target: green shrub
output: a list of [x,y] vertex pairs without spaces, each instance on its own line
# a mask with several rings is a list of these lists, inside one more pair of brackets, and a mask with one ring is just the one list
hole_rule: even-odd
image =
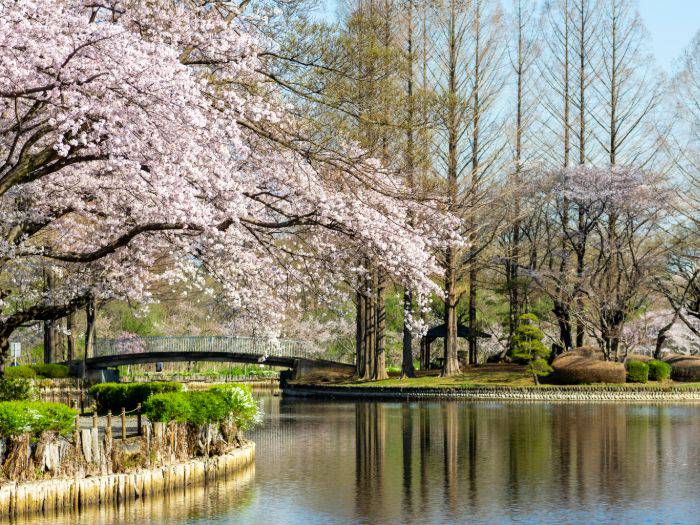
[[671,367],[668,363],[658,360],[652,360],[647,363],[649,368],[649,380],[654,381],[663,381],[669,379],[671,375]]
[[37,374],[30,366],[26,365],[18,365],[20,366],[7,367],[3,370],[6,378],[23,378],[28,379],[35,378]]
[[183,422],[187,422],[189,418],[190,408],[187,393],[179,392],[167,393],[155,394],[149,397],[143,404],[143,411],[150,421],[166,423],[170,421]]
[[223,385],[213,387],[205,391],[195,391],[157,394],[150,397],[143,405],[145,415],[153,422],[167,422],[171,421],[184,422],[200,425],[211,423],[217,423],[232,418],[239,429],[245,430],[260,422],[261,416],[259,408],[253,397],[249,388],[239,385]]
[[109,409],[114,413],[120,412],[122,407],[128,410],[134,410],[139,403],[143,404],[149,397],[155,394],[177,392],[181,391],[182,387],[181,383],[171,382],[149,382],[147,383],[103,383],[97,384],[90,388],[90,393],[96,401],[97,409],[98,413],[106,413]]
[[223,398],[228,408],[229,412],[233,417],[238,428],[242,430],[246,430],[261,422],[262,414],[258,405],[254,399],[250,387],[238,384],[232,384],[230,385],[221,385],[212,387],[210,390]]
[[646,383],[649,378],[649,367],[646,363],[639,361],[629,361],[626,363],[627,375],[627,382],[636,383]]
[[0,401],[22,401],[31,400],[36,397],[36,392],[30,381],[30,380],[22,378],[9,378],[0,379]]
[[0,436],[15,436],[25,433],[38,434],[45,431],[55,431],[67,436],[74,428],[75,423],[76,411],[61,403],[57,403],[22,401],[11,401],[9,402],[0,402]]
[[34,364],[29,366],[38,376],[46,378],[64,378],[68,377],[69,373],[69,369],[67,365],[53,364]]
[[581,356],[570,352],[566,352],[553,361],[552,365],[554,371],[546,380],[560,384],[590,384],[597,383],[618,384],[626,382],[626,372],[625,367],[622,363],[606,361],[603,361],[593,358]]
[[32,370],[34,370],[38,378],[54,378],[67,377],[67,367],[60,365],[49,363],[38,363],[29,365]]
[[549,355],[550,351],[543,343],[544,333],[536,324],[539,320],[535,314],[528,313],[520,315],[518,319],[519,323],[513,334],[511,353],[512,360],[517,363],[529,365],[532,373],[535,378],[546,376],[552,372],[552,367],[547,363],[546,359]]
[[232,414],[223,396],[210,390],[205,391],[196,391],[188,392],[188,399],[190,407],[188,422],[198,425],[221,422]]

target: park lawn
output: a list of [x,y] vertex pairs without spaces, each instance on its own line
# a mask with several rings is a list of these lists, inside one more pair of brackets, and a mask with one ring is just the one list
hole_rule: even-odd
[[469,367],[460,375],[448,378],[439,377],[439,371],[417,372],[417,377],[402,379],[398,376],[379,381],[348,381],[341,384],[349,386],[396,387],[457,388],[480,386],[535,386],[532,375],[527,367],[516,365],[508,365],[489,364],[476,367]]
[[[334,386],[349,387],[400,388],[466,388],[483,386],[488,387],[537,387],[528,368],[524,366],[511,364],[487,364],[476,367],[469,367],[460,375],[448,378],[439,377],[439,371],[433,370],[425,372],[417,371],[417,377],[401,379],[397,374],[391,373],[389,379],[378,381],[349,380],[333,383]],[[629,389],[642,388],[669,388],[700,389],[700,382],[679,382],[668,380],[663,382],[612,384],[599,383],[588,385],[575,385],[579,387],[608,387]],[[557,385],[541,384],[542,388],[563,387],[567,385]]]

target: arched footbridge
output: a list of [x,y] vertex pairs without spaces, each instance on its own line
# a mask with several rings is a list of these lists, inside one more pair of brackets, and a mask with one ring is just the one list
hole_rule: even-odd
[[293,370],[293,377],[299,378],[318,373],[347,376],[354,373],[354,365],[312,350],[310,344],[305,341],[237,336],[168,336],[164,337],[128,337],[113,339],[96,339],[92,354],[85,361],[86,372],[90,375],[100,374],[103,370],[120,366],[161,362],[181,362],[204,361],[246,363],[262,364],[289,368]]

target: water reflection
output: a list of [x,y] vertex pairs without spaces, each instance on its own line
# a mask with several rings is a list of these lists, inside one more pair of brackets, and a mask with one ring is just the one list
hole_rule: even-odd
[[698,436],[700,431],[700,405],[545,404],[471,403],[370,403],[299,401],[265,396],[266,424],[248,436],[257,443],[256,468],[234,484],[225,483],[165,498],[134,504],[118,511],[103,510],[69,518],[33,521],[52,525],[117,523],[124,524],[327,524],[558,523],[699,523],[700,507],[696,493],[700,480]]
[[254,496],[252,485],[255,475],[255,465],[250,465],[227,479],[205,486],[194,486],[179,490],[169,495],[159,496],[129,502],[123,505],[98,508],[92,507],[84,509],[79,513],[75,513],[51,516],[41,516],[21,517],[10,522],[0,520],[2,524],[25,525],[47,524],[56,525],[102,525],[124,523],[135,525],[166,524],[176,525],[200,522],[209,522],[220,514],[222,508],[227,508],[229,512],[239,512],[249,504]]
[[433,405],[358,403],[356,407],[356,486],[357,516],[363,522],[391,521],[412,522],[463,522],[467,517],[476,522],[543,521],[624,521],[626,512],[653,523],[666,521],[695,522],[689,513],[698,506],[696,497],[698,449],[694,436],[700,429],[697,406],[666,406],[478,403],[474,404],[445,403]]

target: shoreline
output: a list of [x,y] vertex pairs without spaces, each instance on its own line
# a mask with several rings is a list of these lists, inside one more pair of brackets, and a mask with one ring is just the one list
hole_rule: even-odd
[[245,446],[222,455],[201,459],[195,459],[150,469],[140,469],[133,472],[91,476],[83,478],[62,478],[23,482],[4,482],[0,487],[0,518],[11,518],[21,516],[76,512],[88,507],[98,507],[115,504],[120,505],[132,500],[143,499],[199,484],[205,485],[209,482],[226,477],[253,464],[255,457],[255,443],[249,442]]
[[398,400],[456,400],[535,401],[605,402],[616,401],[647,403],[652,402],[700,402],[700,387],[666,386],[651,387],[647,386],[629,387],[614,385],[587,385],[493,386],[435,387],[337,385],[300,383],[290,382],[283,386],[282,391],[283,396],[306,398],[333,399]]

